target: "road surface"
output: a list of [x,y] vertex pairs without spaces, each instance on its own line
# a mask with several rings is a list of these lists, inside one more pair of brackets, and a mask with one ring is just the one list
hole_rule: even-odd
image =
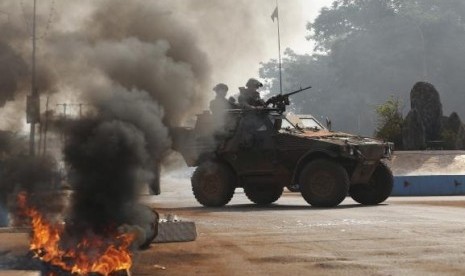
[[[138,253],[134,256],[133,275],[335,275],[465,275],[465,197],[391,198],[382,206],[364,207],[347,198],[339,208],[318,209],[308,206],[298,193],[286,192],[276,204],[266,208],[260,208],[250,203],[239,188],[230,204],[223,208],[202,208],[191,195],[188,177],[164,177],[162,184],[162,195],[157,197],[144,196],[142,200],[154,207],[162,214],[174,213],[182,219],[195,221],[199,237],[195,242],[155,244],[149,249]],[[25,254],[27,250],[27,235],[19,233],[0,233],[0,259],[10,258],[12,254]]]
[[364,207],[347,198],[340,207],[331,209],[318,209],[308,206],[298,193],[286,193],[272,206],[265,208],[255,206],[248,201],[242,190],[238,189],[230,204],[223,208],[203,208],[193,199],[188,179],[172,177],[163,181],[164,193],[159,197],[148,197],[144,199],[163,214],[174,213],[186,220],[195,220],[199,236],[196,242],[163,244],[156,244],[149,250],[139,253],[135,259],[134,275],[209,275],[440,275],[465,275],[465,197],[391,198],[383,205]]

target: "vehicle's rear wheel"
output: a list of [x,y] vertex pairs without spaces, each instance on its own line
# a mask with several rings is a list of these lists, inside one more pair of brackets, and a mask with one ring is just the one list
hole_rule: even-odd
[[230,201],[233,196],[235,188],[235,181],[236,177],[233,171],[225,164],[214,161],[207,161],[198,166],[192,176],[191,180],[193,193],[198,202],[203,205],[209,207],[218,207],[226,205]]
[[380,203],[386,200],[390,195],[392,191],[393,187],[393,176],[392,172],[389,167],[385,164],[381,162],[375,170],[373,174],[368,183],[362,184],[353,184],[350,188],[349,193],[352,198],[357,202],[366,205],[375,205]]
[[283,186],[267,183],[269,184],[251,184],[244,186],[244,191],[247,197],[253,202],[259,205],[268,205],[278,200],[281,196],[283,192]]
[[300,174],[299,181],[300,190],[303,197],[310,205],[317,207],[333,207],[339,205],[344,199],[347,196],[349,188],[349,177],[347,171],[340,165],[333,161],[325,159],[317,159],[306,165]]

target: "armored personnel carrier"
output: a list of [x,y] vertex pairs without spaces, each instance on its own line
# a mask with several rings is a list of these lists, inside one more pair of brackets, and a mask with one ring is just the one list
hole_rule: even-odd
[[222,116],[212,115],[208,110],[197,116],[195,127],[191,128],[180,127],[173,130],[174,148],[182,154],[188,166],[196,167],[191,179],[193,193],[198,202],[204,206],[215,207],[226,205],[232,198],[236,188],[243,188],[246,195],[251,201],[259,205],[268,205],[278,200],[282,194],[285,187],[299,192],[309,204],[316,207],[333,207],[339,205],[348,194],[356,201],[365,205],[376,205],[386,200],[392,191],[393,183],[392,173],[382,160],[390,158],[393,151],[393,144],[366,137],[331,131],[310,115],[295,115],[285,112],[285,106],[289,104],[289,94],[275,96],[266,102],[273,107],[260,110],[226,110]]

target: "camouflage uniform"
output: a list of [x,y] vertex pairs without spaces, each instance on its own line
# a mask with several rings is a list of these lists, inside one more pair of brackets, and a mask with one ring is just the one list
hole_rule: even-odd
[[[260,147],[263,145],[260,133],[261,128],[267,131],[267,127],[263,123],[266,119],[267,115],[260,112],[246,112],[243,116],[239,124],[237,133],[240,135],[238,143],[244,148]],[[240,95],[238,99],[240,107],[247,110],[253,110],[260,109],[265,107],[265,102],[261,98],[257,89],[264,85],[254,78],[248,80],[245,87],[239,87]]]
[[231,99],[227,101],[226,96],[228,89],[227,85],[220,83],[213,88],[217,96],[211,101],[209,107],[212,114],[211,118],[212,122],[212,135],[219,147],[222,147],[223,142],[227,137],[231,136],[231,132],[236,128],[237,122],[235,118],[231,117],[227,110],[239,108]]
[[240,89],[240,95],[238,99],[239,100],[239,104],[242,108],[247,109],[253,109],[260,106],[264,106],[265,102],[260,98],[259,92],[258,92],[254,90],[242,87],[238,89]]
[[240,95],[238,99],[240,107],[244,109],[255,109],[258,107],[263,107],[265,106],[265,102],[260,98],[260,93],[256,90],[264,85],[257,80],[255,79],[249,79],[247,83],[246,82],[246,87],[241,87],[239,88],[240,92]]

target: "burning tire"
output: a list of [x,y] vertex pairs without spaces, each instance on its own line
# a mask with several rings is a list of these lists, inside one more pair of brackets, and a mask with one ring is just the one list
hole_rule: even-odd
[[375,205],[380,203],[386,200],[390,195],[392,191],[393,187],[393,176],[392,172],[389,167],[385,164],[381,162],[375,170],[371,178],[368,183],[364,184],[355,184],[350,187],[349,194],[355,201],[364,205]]
[[233,196],[235,187],[235,181],[236,177],[234,173],[227,165],[213,161],[207,161],[198,166],[191,179],[193,193],[198,202],[203,205],[209,207],[218,207],[226,205],[230,201]]
[[278,200],[281,196],[283,192],[283,187],[278,185],[268,184],[253,184],[244,186],[244,191],[247,197],[253,202],[259,205],[268,205]]
[[339,205],[344,199],[348,193],[350,181],[347,171],[340,165],[332,161],[324,159],[318,159],[307,164],[302,171],[299,178],[299,184],[301,193],[304,199],[311,205],[317,207],[333,207]]

